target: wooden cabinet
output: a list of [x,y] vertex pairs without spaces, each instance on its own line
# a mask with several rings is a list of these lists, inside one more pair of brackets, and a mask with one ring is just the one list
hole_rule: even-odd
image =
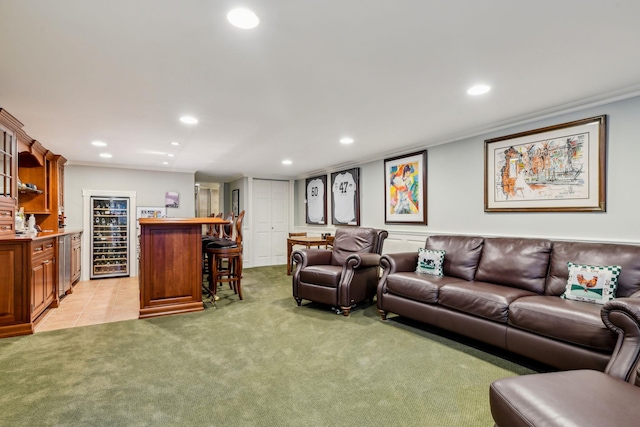
[[55,278],[56,266],[56,254],[57,242],[55,238],[32,242],[32,258],[31,262],[32,278],[32,306],[31,310],[33,319],[39,316],[49,305],[55,298],[55,288],[56,282]]
[[17,132],[24,125],[4,110],[0,108],[0,236],[5,235],[13,235],[15,231],[15,214],[17,195]]
[[56,238],[42,240],[32,244],[31,279],[31,315],[32,319],[37,318],[56,298],[56,279],[57,275],[56,262]]
[[18,164],[19,176],[23,184],[27,184],[36,188],[21,188],[19,196],[19,205],[24,208],[26,214],[51,214],[51,190],[50,192],[52,173],[53,155],[49,152],[37,141],[32,140],[28,141],[28,136],[24,132],[20,132],[17,137],[20,142],[19,147],[26,151],[20,151],[18,158]]
[[29,276],[29,263],[30,257],[28,244],[16,242],[8,242],[0,245],[0,286],[0,337],[28,334],[33,332],[32,326],[30,322],[30,304],[28,288],[24,284]]
[[140,244],[140,273],[139,277],[140,293],[140,311],[139,318],[144,318],[203,310],[202,291],[202,224],[226,224],[222,218],[206,218],[141,218],[139,222],[141,227]]
[[76,233],[71,235],[71,282],[75,283],[80,280],[81,276],[82,254],[81,239],[82,241],[82,233]]
[[37,318],[48,308],[58,307],[57,284],[57,236],[45,238],[10,238],[0,239],[0,296],[0,337],[6,337],[33,333],[33,325]]

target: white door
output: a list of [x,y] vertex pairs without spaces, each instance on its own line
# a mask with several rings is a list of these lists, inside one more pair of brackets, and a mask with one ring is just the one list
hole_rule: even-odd
[[253,266],[262,266],[286,264],[286,241],[288,233],[289,185],[288,181],[275,181],[254,179],[252,187],[253,191],[253,201],[252,205],[255,210],[253,217],[254,221],[254,233],[253,248],[254,258]]

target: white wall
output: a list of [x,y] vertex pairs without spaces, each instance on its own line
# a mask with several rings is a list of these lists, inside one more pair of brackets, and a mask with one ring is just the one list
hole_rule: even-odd
[[195,217],[195,187],[194,174],[98,167],[92,166],[68,165],[65,169],[65,206],[66,224],[68,229],[81,229],[83,222],[82,214],[83,210],[82,190],[136,191],[138,206],[165,206],[165,195],[167,191],[178,192],[180,196],[180,208],[167,208],[167,215],[173,217]]
[[[470,138],[428,148],[428,208],[428,226],[384,224],[383,159],[360,165],[361,225],[389,230],[390,236],[386,243],[384,252],[396,252],[415,249],[422,244],[428,234],[446,233],[503,236],[542,237],[566,239],[640,243],[640,225],[636,218],[640,209],[640,198],[635,186],[640,180],[640,168],[637,163],[640,158],[640,96],[516,126]],[[602,213],[484,213],[484,140],[603,114],[608,116],[608,133],[606,203],[607,211]],[[333,226],[310,226],[305,224],[304,193],[304,180],[297,180],[295,199],[295,230],[306,230],[315,235]]]

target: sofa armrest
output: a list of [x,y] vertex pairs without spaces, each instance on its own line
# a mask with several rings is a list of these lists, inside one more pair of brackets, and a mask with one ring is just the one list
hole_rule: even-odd
[[601,310],[601,316],[604,323],[608,328],[618,334],[618,340],[610,360],[605,370],[605,373],[631,383],[636,383],[637,367],[640,357],[640,298],[620,298],[609,301],[605,304]]
[[380,264],[385,271],[386,275],[398,272],[411,272],[416,270],[418,259],[418,252],[405,252],[403,253],[391,253],[383,255],[380,261]]

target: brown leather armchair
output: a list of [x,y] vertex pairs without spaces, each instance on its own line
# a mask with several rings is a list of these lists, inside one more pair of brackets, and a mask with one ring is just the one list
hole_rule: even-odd
[[296,265],[293,277],[293,295],[299,307],[303,299],[333,306],[337,313],[343,312],[344,316],[349,316],[352,307],[368,299],[372,301],[376,292],[379,275],[379,263],[384,241],[388,235],[388,231],[361,227],[343,227],[336,230],[333,249],[300,249],[293,252],[292,258]]
[[626,426],[637,425],[640,418],[640,391],[638,373],[640,358],[640,298],[617,298],[605,304],[601,310],[601,316],[605,325],[618,334],[618,340],[612,356],[604,372],[588,369],[537,374],[501,379],[492,383],[490,387],[490,406],[495,425],[499,427],[540,426]]

